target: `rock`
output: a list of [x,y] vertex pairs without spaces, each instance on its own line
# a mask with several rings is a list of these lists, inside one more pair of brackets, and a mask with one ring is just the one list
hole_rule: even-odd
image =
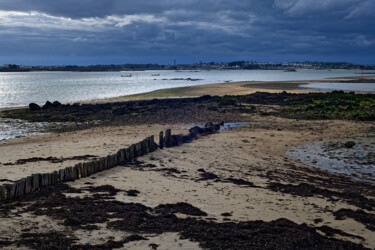
[[190,133],[197,136],[198,138],[200,134],[204,133],[204,130],[201,128],[197,126],[195,126],[190,129],[189,130]]
[[212,127],[215,125],[211,122],[207,122],[204,126],[206,128]]
[[183,144],[183,135],[179,134],[181,135],[171,135],[171,142],[172,146],[179,146]]
[[56,101],[54,101],[53,104],[54,107],[58,107],[62,105],[60,102]]
[[48,101],[44,104],[43,109],[49,109],[53,107],[53,104],[49,101]]
[[352,141],[348,141],[344,143],[344,146],[347,148],[353,148],[354,145],[355,147],[356,143]]
[[38,104],[34,103],[30,103],[29,106],[30,110],[34,111],[41,110],[41,108]]

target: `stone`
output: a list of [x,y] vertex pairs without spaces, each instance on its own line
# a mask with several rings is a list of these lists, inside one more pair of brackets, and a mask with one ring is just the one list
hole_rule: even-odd
[[53,107],[53,104],[49,101],[47,101],[43,106],[43,110],[49,109]]
[[352,148],[357,144],[353,141],[348,141],[344,143],[344,146],[347,148]]
[[34,103],[30,103],[29,106],[30,110],[35,111],[41,110],[41,108],[38,104]]
[[58,107],[62,105],[60,102],[56,101],[54,101],[52,105],[55,107]]

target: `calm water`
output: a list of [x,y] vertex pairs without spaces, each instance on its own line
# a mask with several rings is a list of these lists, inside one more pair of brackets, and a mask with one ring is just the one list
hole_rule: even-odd
[[317,89],[324,90],[335,90],[352,91],[373,92],[375,92],[375,83],[311,83],[307,84],[299,85],[300,87]]
[[[334,70],[330,71],[318,70],[300,70],[296,72],[271,71],[255,70],[213,70],[211,71],[201,71],[197,72],[187,71],[178,72],[172,71],[153,71],[131,72],[42,72],[10,73],[0,73],[0,107],[27,105],[32,102],[43,104],[48,100],[50,101],[71,102],[101,98],[106,98],[141,93],[159,89],[213,83],[221,83],[227,81],[265,81],[288,80],[319,80],[334,77],[356,76],[355,71],[343,70]],[[182,78],[201,79],[196,81],[178,80],[170,80],[174,78]],[[122,77],[130,74],[133,75],[130,77]]]

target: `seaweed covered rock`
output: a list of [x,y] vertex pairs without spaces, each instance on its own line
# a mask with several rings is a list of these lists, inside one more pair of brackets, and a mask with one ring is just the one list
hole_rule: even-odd
[[352,141],[348,141],[344,143],[344,146],[347,148],[353,148],[356,144],[356,143]]
[[34,103],[30,103],[29,106],[30,110],[34,111],[41,110],[41,108],[38,104]]
[[53,104],[49,101],[47,101],[43,106],[43,110],[52,108],[53,106]]

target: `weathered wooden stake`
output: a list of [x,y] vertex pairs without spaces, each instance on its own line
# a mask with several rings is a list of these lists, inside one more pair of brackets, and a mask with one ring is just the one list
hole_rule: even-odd
[[8,184],[6,185],[7,193],[7,199],[11,199],[15,197],[16,188],[16,184],[14,183],[10,184]]
[[1,185],[0,188],[0,201],[2,200],[6,200],[7,196],[6,186],[5,185]]
[[150,138],[150,152],[151,152],[155,151],[155,147],[154,136],[153,134]]
[[40,187],[40,174],[32,174],[32,192],[37,191]]
[[27,178],[26,176],[26,180],[25,193],[27,194],[31,192],[32,190],[32,176],[28,176]]
[[159,136],[159,148],[162,149],[163,149],[164,145],[164,142],[163,131],[160,131]]
[[105,157],[102,157],[100,160],[100,171],[103,171],[105,168],[105,161],[106,161]]
[[134,159],[135,157],[135,144],[132,144],[129,148],[129,159],[130,161]]
[[79,175],[79,168],[77,163],[76,165],[74,165],[73,169],[72,167],[73,173],[73,178],[75,179],[79,179],[80,178]]
[[48,184],[48,174],[44,173],[42,175],[42,179],[41,186],[47,186]]
[[117,166],[118,162],[117,161],[118,159],[117,154],[114,154],[111,156],[112,160],[112,168]]
[[166,147],[170,147],[172,146],[171,129],[167,129],[165,132]]
[[24,194],[26,180],[27,179],[23,178],[22,179],[17,181],[16,184],[16,189],[15,196],[18,197]]

